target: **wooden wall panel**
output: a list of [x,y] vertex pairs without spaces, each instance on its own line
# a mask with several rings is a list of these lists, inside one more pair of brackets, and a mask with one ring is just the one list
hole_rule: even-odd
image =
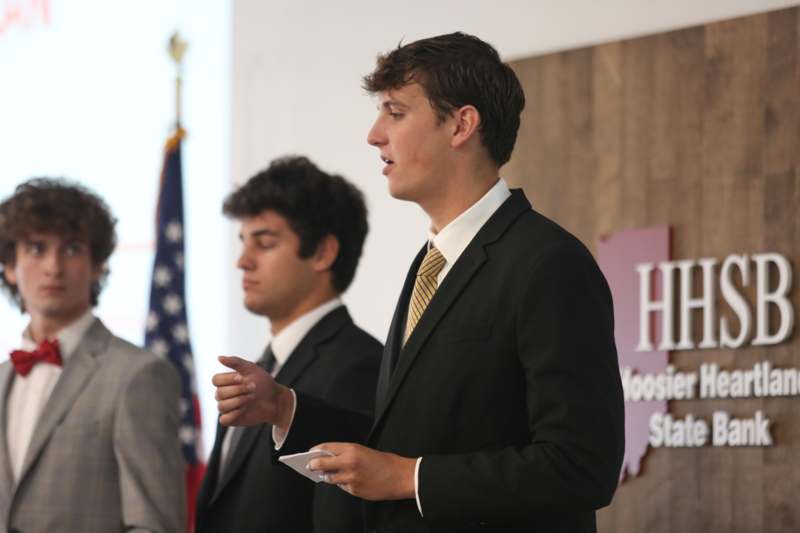
[[[735,253],[779,252],[791,259],[797,286],[800,278],[800,8],[793,8],[667,33],[512,62],[526,90],[527,103],[514,156],[502,172],[511,185],[524,187],[535,208],[558,221],[596,251],[597,240],[615,231],[668,224],[673,228],[672,258],[726,257]],[[598,513],[600,532],[800,532],[800,398],[672,401],[668,410],[676,417],[691,413],[709,420],[715,410],[725,409],[733,416],[750,416],[760,408],[773,422],[773,448],[736,448],[650,449],[638,477],[623,482],[611,506]],[[800,368],[800,340],[795,332],[789,342],[779,346],[671,352],[670,362],[680,369],[696,371],[701,362],[715,362],[727,368],[748,368],[765,359],[780,367]],[[796,313],[800,311],[797,287],[791,297]],[[745,290],[749,302],[755,301],[752,287]],[[693,328],[700,330],[698,315]]]

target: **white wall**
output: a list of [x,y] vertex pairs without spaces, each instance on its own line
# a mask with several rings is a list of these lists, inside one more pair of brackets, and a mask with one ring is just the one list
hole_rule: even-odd
[[[397,3],[342,0],[335,2],[294,2],[287,0],[238,0],[234,7],[233,76],[232,177],[240,183],[280,154],[297,153],[308,155],[326,170],[341,172],[360,186],[367,196],[371,228],[357,277],[345,298],[357,323],[384,341],[392,311],[409,263],[426,236],[427,220],[419,208],[388,197],[377,150],[366,145],[365,138],[375,114],[374,102],[360,89],[360,78],[374,67],[375,54],[393,49],[398,43],[458,30],[478,35],[496,46],[504,58],[508,60],[659,32],[799,4],[795,1],[759,0],[605,0],[512,0],[500,1],[470,0],[409,0]],[[266,324],[242,311],[238,275],[231,270],[230,350],[255,357],[268,338]],[[238,249],[233,243],[231,257]]]

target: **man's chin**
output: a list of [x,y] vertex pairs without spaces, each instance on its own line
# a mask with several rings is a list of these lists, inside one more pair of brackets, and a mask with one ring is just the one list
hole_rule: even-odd
[[414,202],[414,196],[410,190],[406,187],[404,187],[394,184],[390,180],[388,190],[391,197],[398,200],[409,201]]
[[263,305],[260,305],[260,302],[248,301],[246,298],[243,303],[244,307],[251,313],[260,316],[265,316],[267,315]]
[[[90,307],[61,304],[52,303],[48,305],[47,304],[38,306],[35,310],[36,313],[50,320],[61,322],[70,322],[82,316]],[[29,314],[32,309],[28,309]]]

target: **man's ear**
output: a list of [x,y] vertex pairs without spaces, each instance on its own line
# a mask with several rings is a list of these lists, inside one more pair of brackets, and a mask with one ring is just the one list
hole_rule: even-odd
[[338,239],[332,234],[328,234],[320,240],[313,258],[313,266],[316,271],[321,271],[330,270],[335,261],[338,256],[340,245]]
[[478,133],[480,127],[481,119],[479,112],[473,105],[465,105],[453,112],[451,116],[454,122],[454,126],[453,135],[451,139],[451,147],[458,148],[465,144]]
[[96,265],[93,262],[92,267],[92,282],[94,283],[98,282],[106,271],[106,264]]
[[2,270],[6,281],[10,284],[15,286],[17,285],[16,274],[14,270],[14,263],[3,263],[2,266]]

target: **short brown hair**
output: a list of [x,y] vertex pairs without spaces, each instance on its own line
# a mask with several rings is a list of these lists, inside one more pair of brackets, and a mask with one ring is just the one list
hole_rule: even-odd
[[387,54],[378,56],[376,69],[363,79],[364,87],[370,94],[400,88],[412,82],[420,83],[439,118],[443,120],[455,110],[465,105],[473,105],[481,115],[480,133],[482,142],[497,165],[501,166],[509,160],[515,144],[520,122],[520,116],[525,104],[524,92],[514,71],[506,64],[502,62],[495,48],[475,36],[458,32],[425,39],[402,45]]
[[[115,219],[106,203],[97,195],[81,185],[59,178],[34,178],[17,186],[15,192],[0,204],[0,262],[4,269],[14,265],[16,258],[16,243],[34,233],[55,234],[63,238],[78,238],[87,240],[93,265],[103,269],[102,277],[91,286],[91,304],[96,305],[108,271],[106,263],[116,245]],[[25,307],[17,288],[6,280],[4,275],[0,275],[0,283],[24,312]]]
[[267,169],[261,171],[228,196],[223,205],[223,212],[226,216],[238,219],[256,216],[267,210],[272,210],[284,217],[301,242],[298,253],[300,258],[307,258],[314,254],[323,238],[328,235],[335,236],[339,244],[338,254],[331,267],[333,288],[340,293],[346,290],[354,278],[368,230],[367,211],[363,195],[357,187],[341,176],[326,173],[304,156],[289,156],[274,160]]

